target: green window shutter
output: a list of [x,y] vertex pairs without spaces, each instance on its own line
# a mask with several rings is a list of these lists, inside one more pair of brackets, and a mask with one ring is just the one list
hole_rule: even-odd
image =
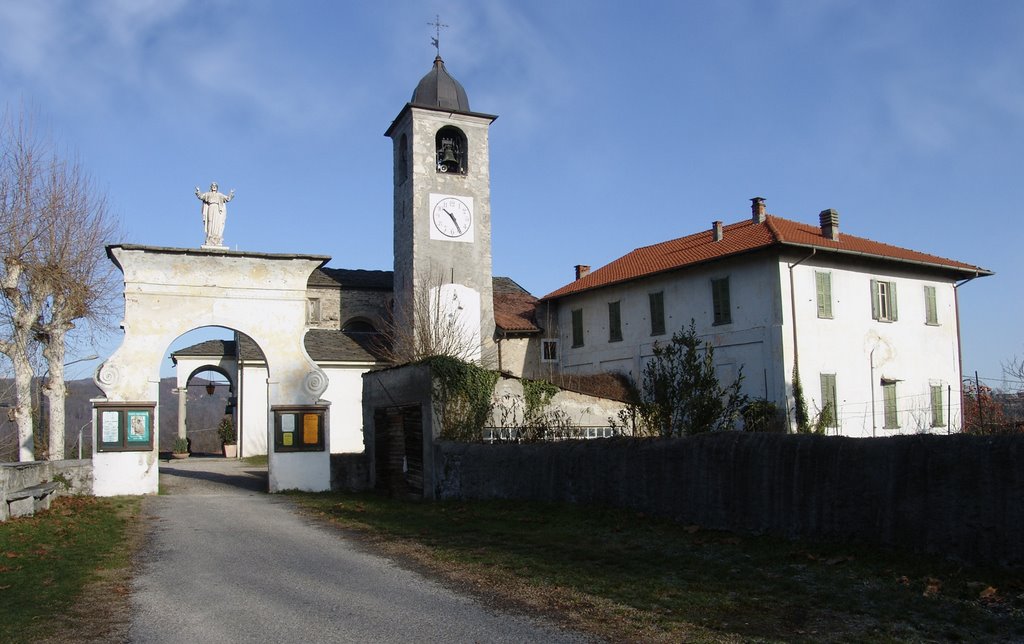
[[827,405],[831,414],[828,426],[833,427],[838,427],[838,409],[836,389],[836,374],[831,374],[821,373],[820,378],[822,409],[823,413]]
[[664,291],[654,292],[649,294],[651,329],[651,335],[661,335],[665,333]]
[[817,305],[817,314],[819,318],[832,318],[831,276],[830,272],[815,272]]
[[712,279],[713,312],[714,324],[727,324],[731,322],[731,310],[729,294],[729,278]]
[[939,324],[939,311],[935,304],[935,287],[925,287],[925,325],[935,325]]
[[620,301],[608,302],[609,320],[609,342],[622,340]]
[[899,428],[897,406],[896,385],[895,381],[883,384],[884,420],[883,427],[887,429],[894,429]]
[[572,346],[576,347],[584,346],[582,309],[574,309],[572,312]]
[[889,282],[888,294],[890,314],[889,319],[892,321],[898,321],[897,301],[896,282]]
[[876,320],[880,320],[879,303],[879,293],[878,280],[872,279],[870,283],[871,295],[871,300],[872,318]]
[[931,410],[932,421],[931,423],[932,427],[945,427],[943,408],[942,385],[932,385],[930,388]]

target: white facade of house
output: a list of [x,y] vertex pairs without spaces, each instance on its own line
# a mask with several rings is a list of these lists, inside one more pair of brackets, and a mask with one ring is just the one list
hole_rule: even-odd
[[[656,340],[666,342],[694,319],[699,337],[714,347],[716,368],[720,381],[730,382],[743,370],[743,392],[752,398],[767,398],[793,418],[792,377],[794,363],[798,356],[800,378],[811,419],[817,417],[829,395],[821,390],[834,382],[837,423],[828,432],[851,436],[883,436],[901,433],[956,430],[960,427],[960,364],[954,279],[947,272],[891,261],[874,261],[800,249],[788,249],[784,254],[768,249],[567,295],[557,299],[559,362],[563,373],[622,372],[639,382]],[[895,321],[879,321],[872,317],[872,280],[895,284],[897,313]],[[714,324],[712,280],[728,278],[730,322]],[[827,273],[831,288],[831,317],[818,317],[817,273]],[[663,293],[665,333],[652,335],[650,293]],[[609,303],[619,301],[622,340],[611,340]],[[583,346],[573,346],[573,310],[583,310]],[[935,324],[926,323],[925,286],[935,288]],[[886,395],[895,392],[895,415],[886,416]],[[933,417],[934,387],[941,392],[936,406],[940,408]]]

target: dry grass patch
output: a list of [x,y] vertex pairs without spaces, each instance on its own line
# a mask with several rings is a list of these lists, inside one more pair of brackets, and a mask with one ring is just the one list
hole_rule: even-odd
[[120,640],[127,631],[129,585],[131,576],[131,559],[141,537],[138,521],[140,499],[127,497],[101,499],[83,496],[58,498],[48,511],[0,524],[0,625],[0,642],[48,641],[75,642]]
[[704,530],[696,526],[683,526],[624,511],[517,502],[429,503],[396,501],[372,495],[332,494],[295,495],[310,510],[377,550],[481,596],[485,602],[555,617],[567,626],[616,641],[977,641],[1024,640],[1024,579],[1008,571],[963,568],[937,558],[924,558],[841,544],[808,544]]

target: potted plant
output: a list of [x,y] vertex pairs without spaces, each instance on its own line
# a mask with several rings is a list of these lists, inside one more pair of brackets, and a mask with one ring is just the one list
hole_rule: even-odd
[[178,459],[189,458],[189,443],[187,438],[179,437],[174,440],[172,451],[172,458]]
[[221,421],[218,427],[218,435],[222,443],[223,456],[226,458],[235,458],[237,454],[237,437],[235,428],[231,417],[224,417]]

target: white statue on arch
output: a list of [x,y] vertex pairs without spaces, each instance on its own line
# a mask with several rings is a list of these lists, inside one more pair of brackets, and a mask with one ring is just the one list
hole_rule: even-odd
[[206,239],[204,247],[214,247],[223,248],[223,233],[226,221],[226,204],[234,198],[234,189],[226,195],[218,191],[218,185],[215,181],[210,184],[210,191],[201,193],[199,187],[195,187],[195,194],[203,202],[202,215]]

